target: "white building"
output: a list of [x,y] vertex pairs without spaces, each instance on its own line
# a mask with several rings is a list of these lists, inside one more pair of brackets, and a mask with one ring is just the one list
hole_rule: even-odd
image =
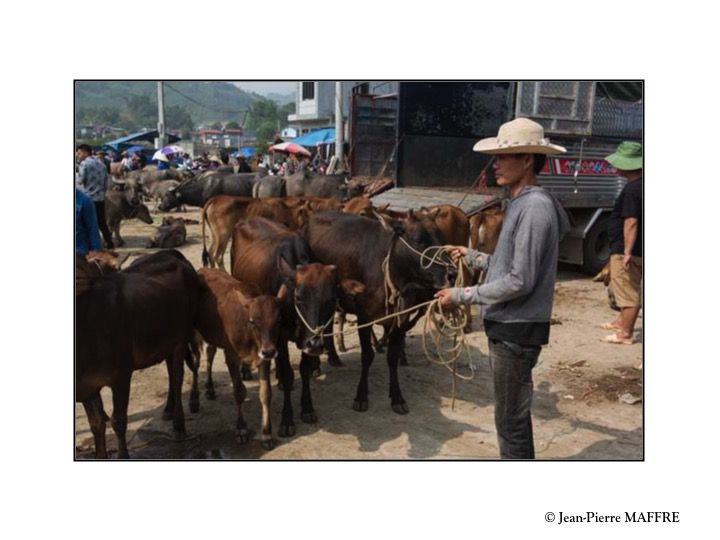
[[[299,135],[321,128],[335,127],[335,81],[298,81],[296,95],[296,112],[288,116],[289,127],[296,129]],[[342,81],[342,108],[344,120],[346,140],[347,134],[348,119],[351,113],[351,100],[353,88],[365,85],[357,89],[363,93],[386,94],[398,91],[398,83],[394,81]]]

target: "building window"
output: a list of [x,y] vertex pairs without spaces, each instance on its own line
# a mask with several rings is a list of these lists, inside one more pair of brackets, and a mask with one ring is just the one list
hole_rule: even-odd
[[302,82],[302,100],[310,100],[314,99],[314,82]]

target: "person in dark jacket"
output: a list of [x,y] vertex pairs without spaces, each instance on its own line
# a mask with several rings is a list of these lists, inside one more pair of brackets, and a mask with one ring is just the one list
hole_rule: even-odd
[[532,369],[536,365],[542,346],[548,344],[560,240],[569,228],[568,218],[557,200],[538,185],[536,176],[544,166],[547,155],[565,153],[565,148],[550,143],[545,137],[542,126],[526,118],[518,118],[501,126],[497,137],[483,139],[474,146],[475,151],[495,155],[494,166],[498,185],[509,188],[511,195],[495,254],[488,255],[459,245],[448,249],[455,260],[463,256],[471,267],[488,271],[485,283],[470,287],[445,289],[436,294],[443,306],[477,304],[482,305],[485,329],[489,342],[489,358],[494,381],[495,419],[501,459],[531,459],[535,458],[531,414],[533,392]]

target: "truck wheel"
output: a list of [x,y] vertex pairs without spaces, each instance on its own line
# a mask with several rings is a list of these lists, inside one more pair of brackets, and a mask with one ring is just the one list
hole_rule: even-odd
[[592,275],[596,274],[608,263],[610,256],[610,249],[608,233],[609,216],[602,216],[598,220],[591,228],[584,240],[583,247],[583,261],[582,270],[586,273]]

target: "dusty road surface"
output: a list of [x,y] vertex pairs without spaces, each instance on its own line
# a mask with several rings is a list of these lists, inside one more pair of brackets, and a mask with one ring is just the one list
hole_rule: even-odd
[[[321,375],[312,381],[313,400],[318,416],[318,424],[304,424],[300,418],[299,354],[291,344],[291,358],[297,374],[293,400],[297,433],[289,439],[277,438],[274,450],[264,450],[256,437],[244,445],[235,441],[234,432],[236,412],[230,379],[220,350],[212,367],[218,398],[214,401],[206,400],[203,393],[205,362],[201,368],[201,404],[199,413],[190,413],[187,406],[190,372],[185,370],[184,399],[188,437],[180,442],[173,439],[171,422],[160,419],[169,386],[163,364],[133,374],[129,411],[128,440],[131,459],[497,459],[498,451],[493,419],[492,387],[487,360],[487,340],[479,328],[468,336],[475,373],[472,381],[458,380],[455,405],[452,410],[452,376],[445,368],[429,363],[422,350],[419,324],[407,339],[408,366],[400,368],[400,385],[410,410],[406,416],[392,412],[388,396],[388,375],[384,354],[377,354],[370,372],[370,403],[368,412],[354,412],[352,404],[360,374],[360,353],[356,335],[347,336],[348,352],[341,355],[345,367],[331,368],[323,357]],[[534,373],[535,387],[533,414],[537,458],[625,460],[643,458],[642,371],[637,369],[642,359],[642,315],[637,324],[637,344],[630,346],[604,344],[600,339],[609,333],[598,326],[615,315],[608,307],[604,288],[583,275],[565,269],[560,272],[556,293],[550,344],[544,348]],[[151,252],[143,247],[153,227],[137,221],[123,222],[121,232],[127,244],[121,251],[141,254]],[[75,453],[79,459],[92,458],[93,441],[82,406],[75,404]],[[249,393],[243,409],[250,428],[259,433],[260,417],[257,377],[246,383]],[[201,265],[202,240],[199,225],[188,225],[188,243],[180,249],[198,269]],[[276,436],[283,395],[274,386],[272,409],[273,428]],[[115,457],[116,439],[108,424],[107,439],[111,457]],[[108,388],[102,392],[106,410],[111,414],[112,402]],[[199,220],[199,211],[194,210],[173,215]],[[165,214],[153,214],[156,226]]]

